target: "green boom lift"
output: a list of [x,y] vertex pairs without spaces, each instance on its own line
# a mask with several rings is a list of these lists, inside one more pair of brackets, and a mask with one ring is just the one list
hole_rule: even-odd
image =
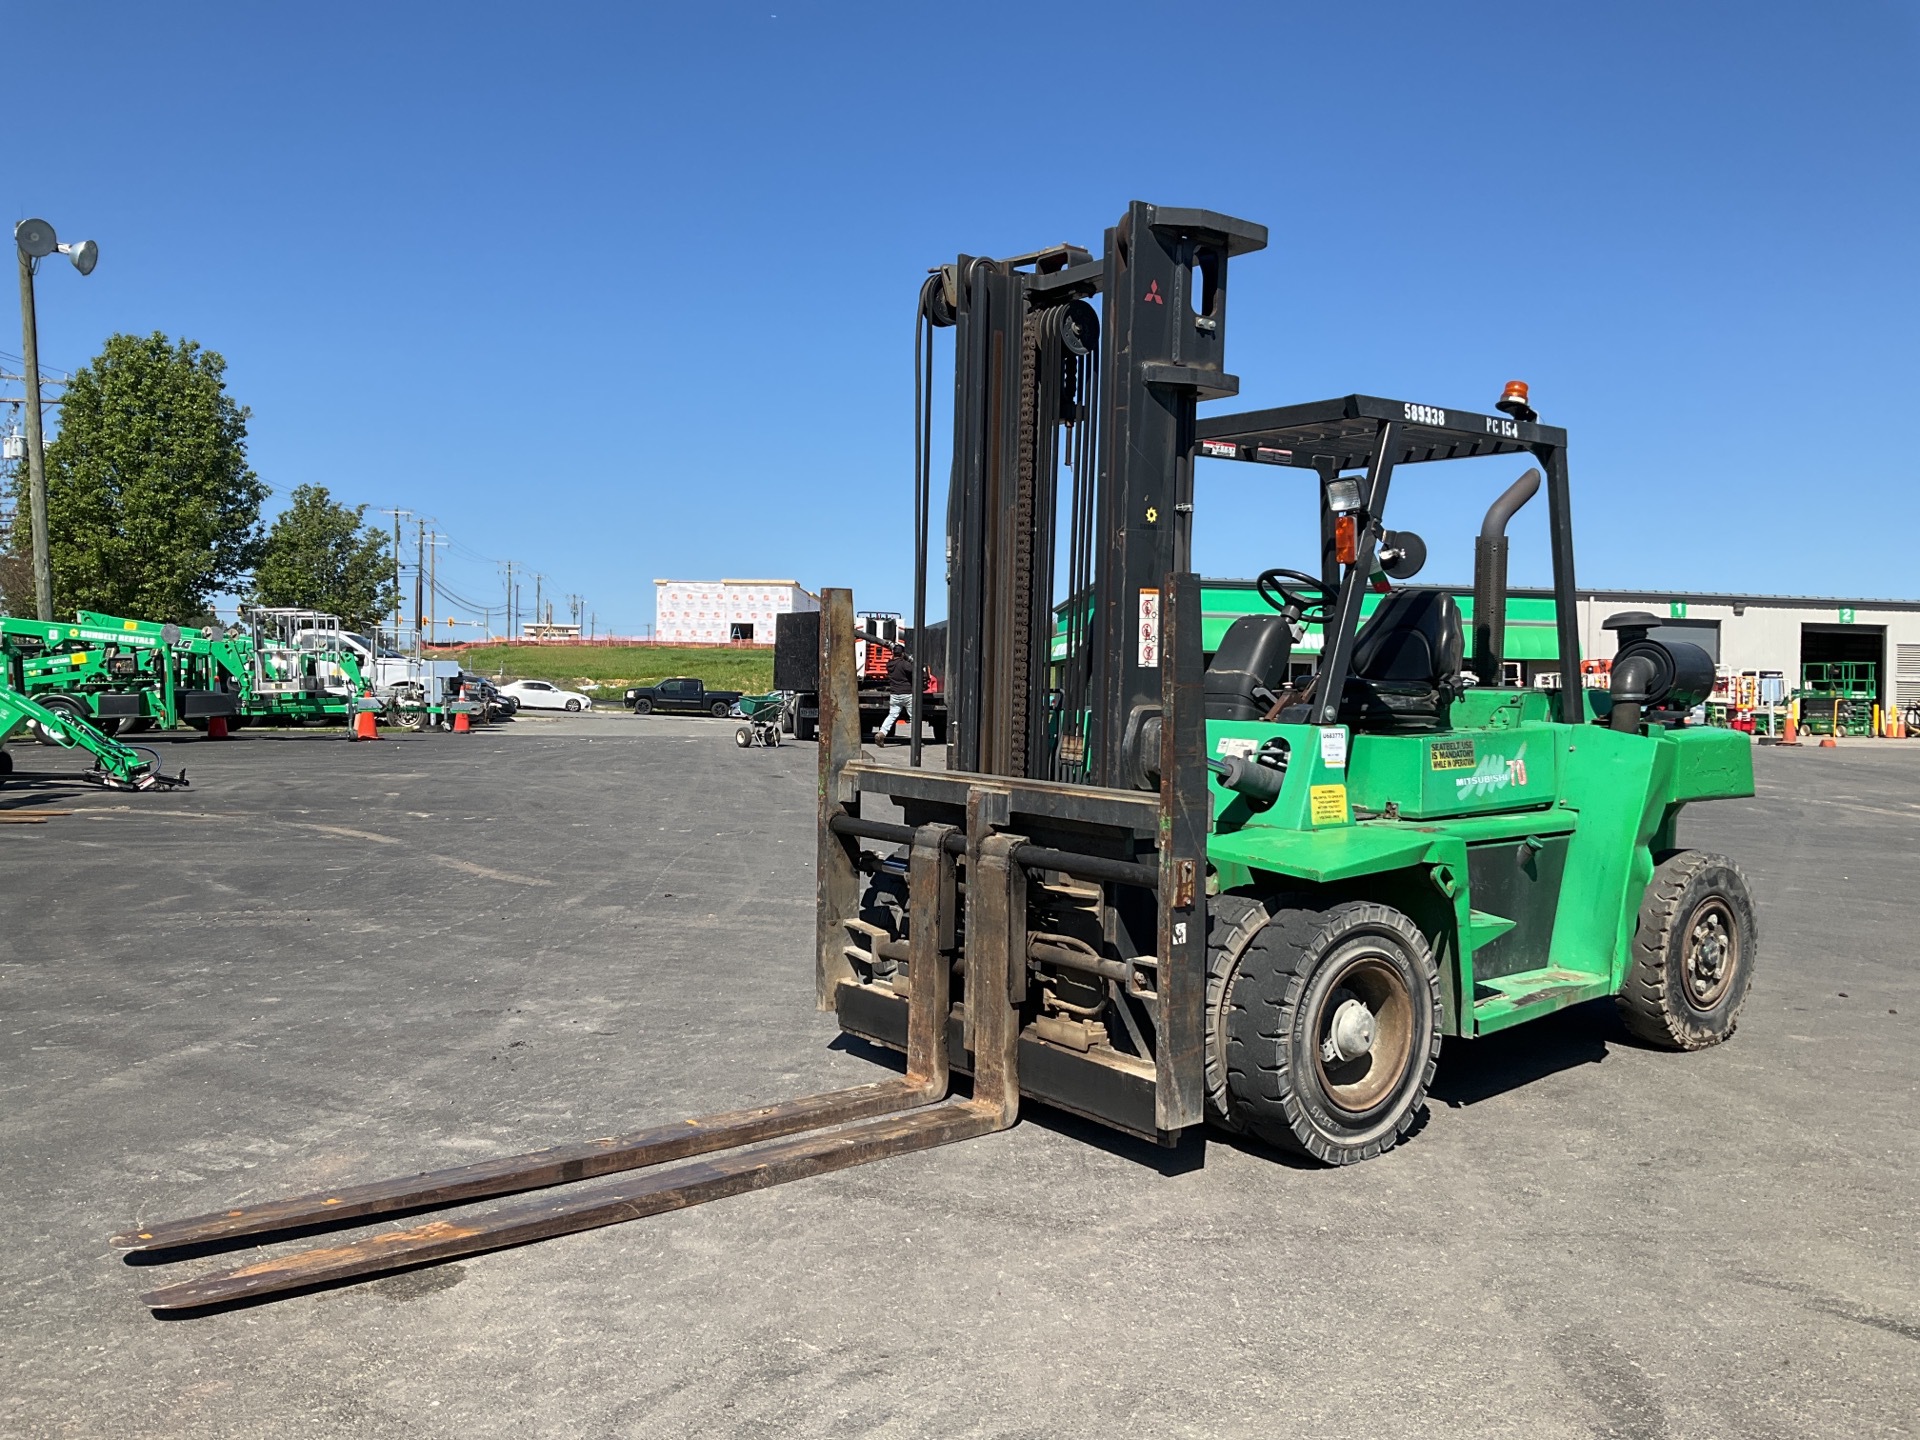
[[204,632],[169,624],[134,620],[81,610],[70,623],[0,617],[0,645],[20,655],[23,692],[51,711],[80,717],[106,735],[204,723],[211,716],[237,717],[240,709],[236,688],[208,658],[232,645],[215,630]]
[[93,756],[96,764],[82,775],[86,780],[110,788],[128,790],[183,787],[188,783],[183,770],[172,775],[163,774],[155,754],[124,744],[95,727],[84,715],[70,708],[50,708],[24,692],[23,655],[11,645],[0,646],[6,662],[5,682],[0,684],[0,781],[13,773],[12,757],[4,746],[16,734],[31,727],[43,741],[66,748],[81,748]]

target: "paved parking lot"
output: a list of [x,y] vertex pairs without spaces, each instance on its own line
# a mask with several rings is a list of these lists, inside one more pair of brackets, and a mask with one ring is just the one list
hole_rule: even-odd
[[1715,1052],[1680,1057],[1635,1047],[1602,1003],[1444,1053],[1425,1129],[1382,1162],[1325,1172],[1200,1139],[1171,1154],[1041,1111],[1007,1134],[524,1249],[206,1318],[159,1321],[134,1300],[158,1272],[127,1267],[104,1243],[123,1224],[590,1136],[874,1078],[876,1059],[811,1008],[815,749],[736,750],[728,723],[608,716],[352,746],[322,731],[161,744],[195,783],[177,794],[113,795],[74,787],[75,757],[23,746],[0,807],[73,808],[43,825],[0,825],[0,1120],[7,1200],[0,1212],[0,1432],[10,1436],[1144,1435],[1781,1437],[1912,1434],[1920,1405],[1920,1283],[1916,1279],[1920,962],[1920,744],[1758,752],[1762,796],[1691,811],[1682,839],[1738,856],[1760,897],[1761,972],[1738,1037]]

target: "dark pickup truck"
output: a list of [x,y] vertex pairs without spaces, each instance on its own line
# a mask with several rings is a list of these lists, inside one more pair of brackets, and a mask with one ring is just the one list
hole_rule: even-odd
[[636,714],[659,713],[707,714],[724,718],[742,697],[742,692],[707,689],[700,679],[683,677],[663,680],[657,685],[631,688],[625,691],[625,704]]

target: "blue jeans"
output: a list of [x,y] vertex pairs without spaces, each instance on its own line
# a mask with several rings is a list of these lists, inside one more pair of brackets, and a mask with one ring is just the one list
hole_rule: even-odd
[[884,740],[896,721],[904,717],[910,718],[913,695],[909,693],[896,693],[889,696],[889,709],[886,716],[877,729],[875,737],[876,741]]

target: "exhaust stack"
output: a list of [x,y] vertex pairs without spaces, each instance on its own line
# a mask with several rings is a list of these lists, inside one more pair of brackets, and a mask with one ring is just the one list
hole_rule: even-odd
[[1474,546],[1474,611],[1471,668],[1482,686],[1499,686],[1502,673],[1509,541],[1505,531],[1513,516],[1538,492],[1542,478],[1539,468],[1530,468],[1511,485],[1490,506]]

